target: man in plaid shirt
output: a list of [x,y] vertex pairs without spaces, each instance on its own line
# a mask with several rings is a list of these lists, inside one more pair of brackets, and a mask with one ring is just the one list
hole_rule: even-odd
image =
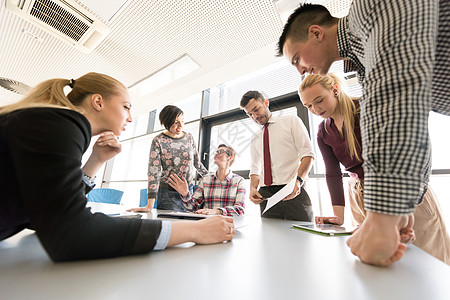
[[214,155],[214,163],[218,166],[218,170],[214,173],[204,175],[200,181],[198,186],[192,195],[189,191],[187,182],[185,178],[180,179],[176,174],[171,174],[169,181],[170,185],[181,194],[183,203],[188,210],[201,214],[212,215],[240,216],[244,214],[244,200],[246,191],[244,178],[232,172],[230,168],[235,159],[235,152],[233,148],[222,143],[218,148]]
[[361,126],[365,179],[364,207],[369,211],[367,217],[361,226],[347,242],[352,252],[365,262],[378,265],[389,265],[402,258],[406,246],[399,240],[414,236],[411,228],[414,221],[411,216],[415,206],[421,202],[426,191],[430,172],[431,156],[428,128],[428,117],[430,109],[450,116],[450,57],[448,50],[450,43],[450,0],[405,1],[401,0],[382,1],[378,0],[354,0],[348,16],[341,19],[331,18],[323,6],[310,4],[299,7],[291,16],[285,26],[278,45],[279,54],[287,57],[300,73],[317,73],[325,75],[334,61],[344,60],[345,72],[356,70],[363,89],[361,101]]

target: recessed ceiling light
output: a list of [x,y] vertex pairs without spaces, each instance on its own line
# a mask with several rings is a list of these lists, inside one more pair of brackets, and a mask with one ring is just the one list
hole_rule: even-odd
[[129,87],[129,90],[142,96],[145,96],[156,90],[173,82],[200,68],[200,65],[190,58],[189,55],[185,54],[180,58],[176,60],[162,69],[150,75],[146,78]]

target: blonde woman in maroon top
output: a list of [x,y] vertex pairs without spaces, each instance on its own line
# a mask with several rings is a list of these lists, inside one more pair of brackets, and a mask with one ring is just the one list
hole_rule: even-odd
[[[310,75],[302,82],[299,92],[304,106],[316,115],[320,116],[325,119],[319,126],[317,140],[325,163],[327,184],[330,194],[333,208],[334,216],[316,216],[315,223],[331,223],[340,225],[344,223],[344,215],[345,199],[343,189],[342,174],[340,165],[342,164],[351,177],[349,181],[349,200],[354,223],[358,225],[362,223],[366,215],[363,198],[364,192],[364,176],[359,119],[360,111],[358,99],[353,99],[344,93],[340,82],[336,75],[330,74],[324,76],[320,75]],[[414,214],[415,219],[414,232],[405,232],[401,233],[405,241],[414,241],[414,233],[417,240],[413,244],[450,265],[450,239],[441,215],[440,209],[430,188],[428,188],[422,203],[416,207]]]

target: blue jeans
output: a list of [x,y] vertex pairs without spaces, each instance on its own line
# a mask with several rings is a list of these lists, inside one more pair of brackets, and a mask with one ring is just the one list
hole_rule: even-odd
[[[160,184],[157,197],[157,209],[164,210],[171,210],[185,212],[189,211],[185,207],[183,203],[182,199],[179,193],[175,190],[169,186],[165,184]],[[192,195],[193,189],[193,184],[189,184],[189,190]]]

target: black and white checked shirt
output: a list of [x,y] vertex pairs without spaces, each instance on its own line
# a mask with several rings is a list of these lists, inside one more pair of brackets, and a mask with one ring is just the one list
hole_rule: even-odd
[[430,109],[450,116],[450,0],[419,0],[415,1],[397,0],[354,0],[348,16],[340,20],[338,26],[338,44],[339,56],[349,58],[344,64],[344,71],[357,70],[359,80],[363,88],[363,95],[361,99],[361,131],[363,147],[365,182],[364,200],[366,210],[387,214],[398,215],[411,213],[417,203],[421,202],[429,180],[431,161],[431,152],[428,131],[428,118]]

